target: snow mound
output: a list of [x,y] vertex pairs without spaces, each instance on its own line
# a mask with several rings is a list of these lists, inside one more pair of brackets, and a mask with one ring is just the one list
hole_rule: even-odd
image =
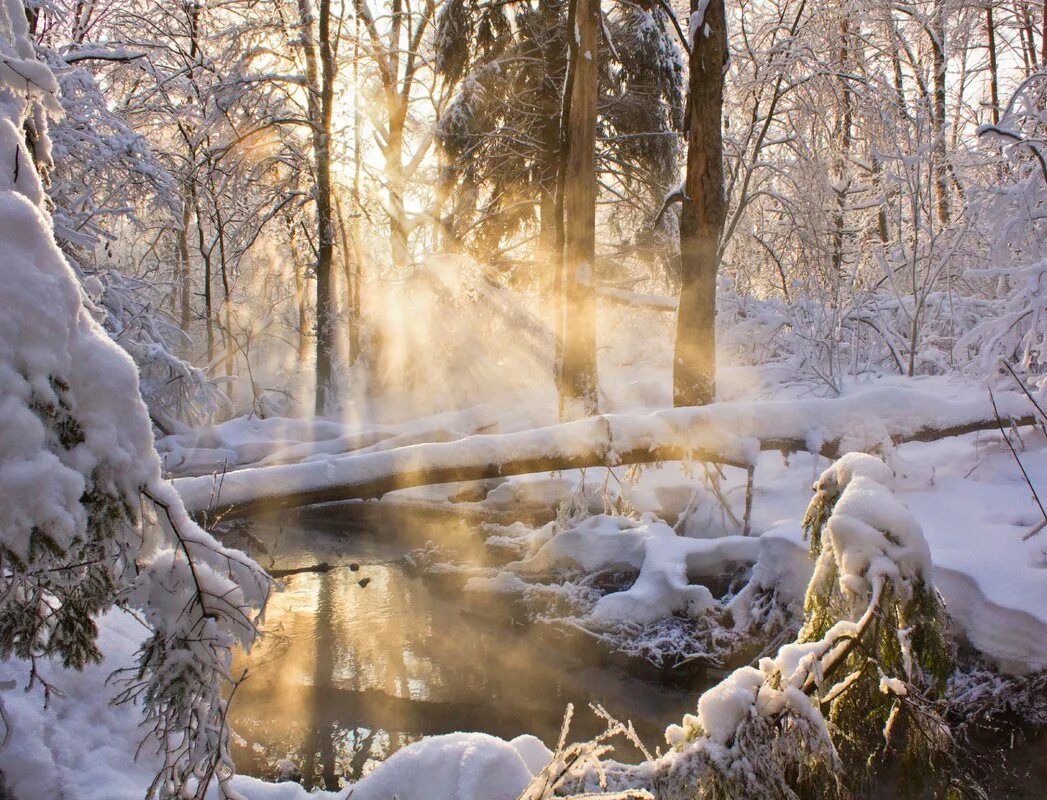
[[607,626],[622,623],[648,624],[677,613],[695,617],[715,607],[717,602],[707,586],[692,582],[692,576],[716,576],[727,573],[741,565],[748,565],[756,560],[759,549],[759,538],[732,536],[716,539],[690,539],[677,536],[671,528],[663,523],[652,523],[650,528],[654,534],[643,541],[643,559],[639,577],[628,590],[606,595],[598,601],[589,618],[594,624]]
[[552,753],[533,736],[522,736],[508,742],[486,734],[468,733],[455,733],[422,740],[397,752],[379,768],[356,784],[351,796],[355,800],[515,800],[535,776],[552,759]]

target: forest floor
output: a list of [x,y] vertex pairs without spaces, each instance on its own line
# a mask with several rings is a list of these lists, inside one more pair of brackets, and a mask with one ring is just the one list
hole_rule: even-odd
[[[628,470],[597,469],[516,477],[466,486],[448,485],[395,491],[381,502],[446,507],[524,520],[562,510],[559,528],[521,525],[497,530],[502,546],[515,547],[516,564],[477,572],[470,590],[526,591],[566,565],[575,574],[624,567],[640,575],[630,589],[613,594],[613,617],[639,624],[693,611],[696,595],[687,573],[712,574],[729,564],[761,562],[773,567],[784,598],[796,600],[810,569],[800,524],[815,479],[828,462],[810,454],[763,453],[756,467],[750,538],[739,527],[744,512],[745,470],[725,468],[723,478],[713,480],[701,465],[673,463]],[[1014,453],[999,430],[897,447],[887,457],[897,476],[894,489],[923,526],[934,565],[934,575],[958,634],[1004,671],[1033,671],[1047,668],[1047,531],[1034,532],[1044,519],[1025,477],[1047,497],[1047,440],[1038,428],[1007,431]],[[148,745],[133,759],[142,734],[137,708],[107,706],[116,689],[108,679],[113,670],[130,665],[143,632],[139,622],[120,611],[99,621],[105,661],[76,675],[45,663],[42,674],[58,688],[45,712],[41,688],[3,693],[14,734],[0,761],[9,789],[22,797],[28,781],[41,796],[75,796],[83,800],[140,798],[156,766]],[[400,798],[512,800],[540,764],[542,754],[533,741],[515,745],[478,734],[408,748],[359,784],[352,798],[364,800],[395,790]],[[234,785],[252,800],[291,800],[305,795],[297,784],[268,784],[240,776]],[[286,448],[290,422],[241,420],[225,427],[237,430],[238,444],[257,440],[275,430]],[[985,389],[946,379],[918,380],[919,387],[948,401],[980,394]],[[0,678],[24,687],[28,671],[25,664],[9,662],[0,666]],[[413,777],[423,773],[443,775],[445,794],[429,779],[422,785]],[[680,538],[662,520],[677,521],[685,516]],[[587,610],[592,619],[609,614],[597,604]],[[881,387],[910,385],[906,380],[877,381]],[[461,427],[469,434],[482,415]],[[483,776],[501,775],[495,786]]]

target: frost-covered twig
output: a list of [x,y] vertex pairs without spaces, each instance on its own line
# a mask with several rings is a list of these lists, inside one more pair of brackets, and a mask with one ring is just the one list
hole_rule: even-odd
[[[569,704],[565,715],[556,749],[550,762],[532,781],[520,796],[519,800],[552,800],[557,797],[566,800],[587,800],[598,798],[602,800],[654,800],[654,795],[644,789],[630,789],[622,791],[607,791],[606,778],[603,774],[603,760],[614,748],[607,742],[618,736],[624,736],[645,754],[647,750],[636,735],[631,723],[625,725],[611,717],[602,707],[595,705],[589,707],[606,723],[606,729],[591,740],[567,745],[571,721],[573,717],[573,705]],[[561,791],[575,774],[583,774],[590,771],[600,776],[598,780],[599,790],[565,794]]]
[[1020,470],[1024,480],[1041,512],[1044,523],[1038,526],[1023,537],[1023,541],[1027,540],[1042,530],[1047,522],[1047,513],[1033,484],[1014,446],[1006,432],[1005,426],[997,408],[993,392],[989,389],[989,395],[997,421],[1000,432]]

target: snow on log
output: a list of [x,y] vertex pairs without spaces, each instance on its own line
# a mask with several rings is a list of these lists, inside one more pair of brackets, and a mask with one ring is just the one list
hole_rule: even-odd
[[326,420],[307,420],[280,418],[236,418],[206,430],[167,436],[157,441],[157,449],[165,459],[165,468],[176,478],[211,475],[216,471],[270,466],[362,454],[422,443],[454,441],[495,427],[499,420],[494,406],[480,405],[465,410],[439,413],[395,425],[383,425],[354,429]]
[[[713,462],[742,467],[753,465],[760,451],[813,452],[833,459],[846,452],[882,449],[909,441],[930,441],[998,427],[998,422],[989,399],[949,400],[918,389],[891,387],[871,389],[840,399],[724,402],[704,407],[669,409],[647,414],[604,415],[516,433],[476,435],[452,442],[416,444],[386,451],[297,464],[246,469],[224,475],[176,479],[173,483],[190,513],[233,516],[327,502],[378,497],[395,490],[418,486],[592,467],[686,460]],[[1037,422],[1030,401],[1015,392],[995,397],[1004,424],[1031,425]]]

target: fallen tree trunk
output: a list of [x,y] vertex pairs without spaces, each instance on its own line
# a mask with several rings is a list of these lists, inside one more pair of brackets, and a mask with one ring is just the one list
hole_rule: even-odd
[[[497,411],[490,405],[480,405],[460,411],[439,413],[402,423],[355,431],[347,430],[337,436],[306,441],[255,439],[222,447],[221,437],[210,434],[216,447],[197,447],[183,443],[192,436],[170,437],[157,444],[162,454],[166,456],[166,467],[175,479],[212,475],[217,471],[231,472],[249,468],[269,467],[325,458],[361,455],[420,443],[453,441],[490,430],[498,424]],[[179,445],[172,449],[171,441]]]
[[[227,517],[328,502],[379,497],[394,490],[412,487],[592,467],[689,460],[748,468],[754,465],[760,451],[813,452],[833,459],[846,452],[882,449],[907,442],[930,441],[999,427],[989,400],[948,400],[919,390],[894,387],[866,391],[844,399],[813,399],[785,401],[728,402],[697,408],[670,409],[649,414],[604,415],[518,433],[471,436],[454,442],[417,444],[388,451],[308,463],[241,470],[221,476],[176,479],[173,483],[191,514]],[[997,396],[996,401],[1003,423],[1024,426],[1038,423],[1029,399],[1014,393]]]

